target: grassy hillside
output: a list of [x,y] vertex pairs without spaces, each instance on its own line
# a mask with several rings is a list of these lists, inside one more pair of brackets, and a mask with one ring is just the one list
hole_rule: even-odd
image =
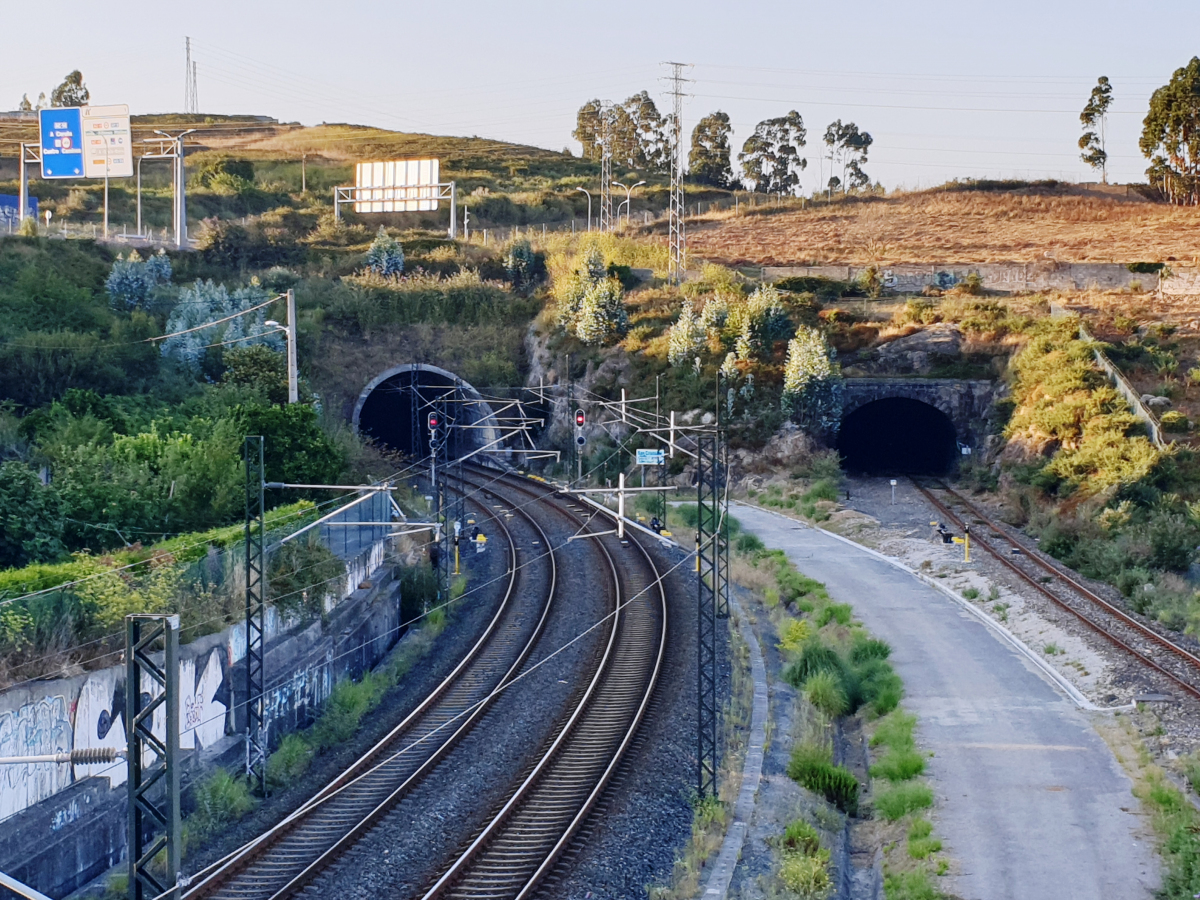
[[1035,185],[1009,190],[987,190],[953,184],[927,191],[800,206],[800,200],[783,207],[742,207],[738,214],[724,212],[706,216],[688,227],[689,251],[696,257],[733,265],[797,265],[831,263],[974,263],[1002,261],[1118,262],[1189,260],[1200,256],[1200,208],[1172,206],[1146,199],[1132,190],[1128,194],[1089,192],[1070,185]]

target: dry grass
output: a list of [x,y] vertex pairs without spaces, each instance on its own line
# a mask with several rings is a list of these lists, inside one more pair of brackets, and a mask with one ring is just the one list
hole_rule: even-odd
[[1027,190],[1011,192],[961,191],[932,191],[761,214],[717,214],[689,228],[689,250],[694,256],[731,265],[778,265],[814,263],[893,264],[912,262],[967,263],[1045,261],[1047,252],[1058,261],[1105,262],[1163,261],[1171,257],[1185,262],[1200,257],[1200,208],[1174,207],[1133,196],[1113,196],[1069,190]]

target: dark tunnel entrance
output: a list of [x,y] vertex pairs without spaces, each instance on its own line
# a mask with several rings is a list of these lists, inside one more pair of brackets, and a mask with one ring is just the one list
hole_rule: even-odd
[[473,387],[449,371],[431,365],[411,364],[390,369],[372,381],[360,395],[353,418],[354,424],[362,435],[372,438],[381,444],[415,458],[425,457],[430,453],[428,418],[429,412],[438,411],[449,426],[447,453],[450,459],[458,458],[484,446],[499,436],[492,409]]
[[955,426],[944,413],[929,404],[906,398],[886,398],[868,403],[847,415],[841,424],[837,445],[845,466],[850,471],[876,475],[893,474],[914,474],[939,475],[949,473],[959,454]]

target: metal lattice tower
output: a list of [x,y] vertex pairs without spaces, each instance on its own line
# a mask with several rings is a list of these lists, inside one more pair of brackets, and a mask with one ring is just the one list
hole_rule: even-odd
[[265,517],[263,437],[259,436],[246,436],[244,444],[246,475],[245,546],[246,591],[245,604],[246,628],[246,676],[245,680],[246,702],[245,769],[252,790],[256,788],[265,795],[267,747],[265,728],[264,675],[265,651],[265,588],[263,579],[265,567]]
[[194,114],[199,113],[196,71],[196,65],[192,58],[190,37],[186,37],[185,42],[186,57],[185,70],[185,91],[184,112]]
[[[697,791],[700,796],[716,796],[719,748],[718,741],[717,660],[718,620],[728,617],[728,594],[729,552],[727,536],[727,507],[726,478],[728,469],[726,436],[718,401],[716,422],[697,435],[697,529],[696,540],[698,587],[698,652]],[[721,381],[718,377],[717,396],[719,401]]]
[[452,527],[449,509],[447,486],[450,464],[448,453],[450,424],[447,418],[447,404],[443,396],[427,406],[438,418],[438,428],[430,432],[431,474],[434,502],[433,519],[442,523],[436,538],[436,558],[434,568],[437,579],[437,606],[441,605],[448,601],[453,567],[451,552]]
[[[126,657],[125,720],[127,724],[128,830],[129,900],[146,900],[166,894],[178,884],[182,859],[179,754],[179,702],[178,677],[179,615],[136,614],[126,616]],[[162,863],[154,863],[159,853],[165,853]],[[156,720],[161,736],[155,734]]]
[[601,106],[600,115],[602,149],[601,150],[601,198],[599,216],[599,229],[601,233],[611,231],[613,227],[612,194],[612,158],[613,154],[612,141],[613,107],[606,102]]
[[672,69],[671,88],[668,92],[673,99],[671,139],[672,143],[669,238],[669,264],[668,271],[669,281],[678,285],[683,280],[686,262],[685,211],[685,200],[683,188],[685,153],[683,138],[682,113],[684,94],[683,84],[691,80],[683,78],[683,70],[692,64],[668,62]]

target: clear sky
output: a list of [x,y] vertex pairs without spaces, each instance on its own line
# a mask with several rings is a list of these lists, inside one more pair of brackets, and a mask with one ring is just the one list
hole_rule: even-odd
[[134,113],[178,111],[184,103],[184,35],[192,37],[202,112],[267,114],[285,121],[361,123],[405,130],[482,136],[580,152],[571,136],[577,107],[592,97],[617,101],[645,88],[667,112],[664,59],[694,63],[683,117],[688,134],[698,118],[718,108],[729,113],[735,128],[735,152],[759,120],[798,109],[809,129],[805,190],[818,186],[820,136],[832,119],[852,120],[876,138],[866,171],[889,187],[928,185],[954,177],[1093,178],[1078,156],[1079,113],[1098,75],[1110,76],[1116,97],[1109,119],[1110,181],[1145,180],[1137,141],[1149,94],[1200,50],[1200,4],[1193,0],[1012,0],[982,3],[969,0],[860,0],[856,3],[743,0],[737,3],[611,0],[605,4],[471,0],[452,3],[216,0],[171,5],[111,0],[92,11],[86,4],[50,5],[3,0],[0,12],[7,45],[0,71],[0,108],[15,108],[23,93],[49,92],[71,68],[81,68],[95,103],[128,103]]

